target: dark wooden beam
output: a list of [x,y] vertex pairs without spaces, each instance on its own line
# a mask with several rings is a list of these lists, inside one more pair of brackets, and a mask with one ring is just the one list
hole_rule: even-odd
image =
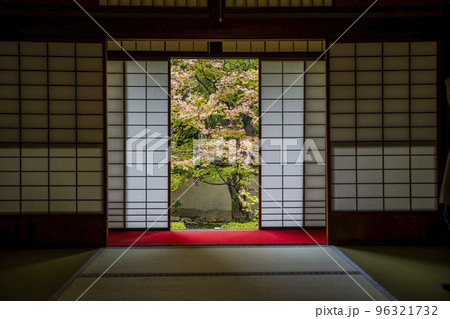
[[[291,59],[296,60],[314,61],[319,58],[321,53],[294,53],[290,52],[276,53],[261,53],[257,52],[253,53],[239,53],[221,52],[217,53],[211,52],[212,53],[204,52],[153,52],[131,51],[129,52],[136,61],[145,61],[150,59],[154,60],[156,59],[167,60],[167,58],[209,58],[232,59],[243,58],[247,59],[258,58],[263,58],[266,60],[272,59],[277,60],[281,59],[287,60]],[[108,60],[125,61],[131,60],[131,58],[125,53],[121,51],[108,51]]]
[[[355,19],[287,19],[274,21],[245,19],[224,20],[219,29],[214,28],[209,19],[179,19],[175,20],[153,19],[134,19],[98,18],[97,20],[114,38],[179,39],[293,39],[311,38],[326,39],[333,41],[342,34]],[[77,39],[104,39],[108,36],[91,20],[87,16],[74,18],[3,16],[0,22],[0,39]],[[444,38],[446,30],[443,18],[435,17],[426,17],[422,18],[381,18],[361,19],[340,41],[438,40]]]
[[223,17],[224,12],[225,2],[224,0],[208,0],[208,6],[210,17],[211,22],[212,20],[214,28],[219,28],[221,23],[222,23]]

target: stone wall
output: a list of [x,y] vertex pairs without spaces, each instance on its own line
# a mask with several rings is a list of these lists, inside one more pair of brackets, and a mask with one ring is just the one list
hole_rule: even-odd
[[[171,213],[172,221],[179,221],[184,219],[188,221],[211,222],[226,222],[231,220],[231,201],[227,186],[223,185],[217,186],[203,183],[199,183],[198,186],[192,186],[188,191],[187,189],[192,185],[193,181],[189,181],[186,186],[182,186],[176,191],[171,193],[171,198],[172,202],[179,198],[179,199],[183,206],[182,208],[172,208]],[[251,187],[257,192],[258,190],[258,184],[253,182]],[[182,194],[187,190],[187,191],[183,196]],[[258,180],[257,176],[254,180]]]

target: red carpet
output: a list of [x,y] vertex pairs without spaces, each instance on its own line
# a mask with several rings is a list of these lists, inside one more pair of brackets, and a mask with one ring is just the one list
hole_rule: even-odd
[[[219,244],[315,244],[316,242],[309,237],[304,231],[299,230],[216,230],[193,230],[189,231],[148,231],[135,245],[168,245]],[[109,232],[109,245],[130,245],[143,233],[136,231],[123,231],[119,232]],[[323,244],[327,243],[325,230],[308,230],[308,232],[318,243]]]

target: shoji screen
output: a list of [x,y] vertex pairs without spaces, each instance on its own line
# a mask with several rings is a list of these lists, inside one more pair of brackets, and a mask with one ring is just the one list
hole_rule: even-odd
[[436,42],[418,42],[416,43],[376,43],[340,44],[333,47],[330,52],[330,132],[332,164],[332,208],[337,211],[432,211],[437,209],[437,185],[436,156],[437,152],[436,111]]
[[333,5],[333,0],[225,0],[225,6],[231,8],[250,8],[273,7],[328,7]]
[[0,214],[58,214],[103,213],[103,50],[103,44],[28,42],[0,42],[0,82],[0,171]]
[[170,158],[169,143],[169,114],[168,61],[126,62],[118,61],[109,61],[108,66],[108,120],[109,206],[109,228],[168,228],[169,186],[169,162]]
[[[264,41],[255,41],[245,40],[231,41],[233,40],[222,41],[222,52],[227,53],[256,53],[260,54],[264,52],[271,53],[306,52],[324,52],[326,45],[326,40],[299,39],[297,40],[284,40],[278,41],[274,40]],[[175,52],[180,52],[184,55],[194,52],[208,52],[212,41],[200,40],[148,40],[119,40],[115,41],[107,41],[108,51],[122,51],[122,49],[127,51],[156,52],[170,52],[176,56]]]
[[[326,227],[326,167],[325,163],[326,157],[326,61],[311,62],[309,61],[304,63],[307,71],[305,74],[305,94],[304,98],[305,112],[305,139],[307,142],[305,150],[306,154],[304,168],[304,172],[305,226],[308,227]],[[317,147],[318,155],[314,155],[308,147]]]
[[305,138],[311,139],[324,153],[325,147],[325,65],[322,61],[315,64],[310,70],[306,76],[302,76],[304,72],[312,62],[294,61],[261,61],[261,68],[261,170],[261,227],[270,227],[325,226],[325,168],[318,164],[313,156],[304,164],[302,150]]
[[206,8],[208,0],[98,0],[99,6],[129,6],[152,7],[181,7],[202,8]]

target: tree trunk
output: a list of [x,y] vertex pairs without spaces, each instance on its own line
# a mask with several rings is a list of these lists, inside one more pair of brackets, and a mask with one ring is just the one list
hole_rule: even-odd
[[247,136],[254,137],[258,136],[258,132],[257,128],[253,125],[252,120],[249,116],[245,115],[244,115],[241,120],[242,124]]
[[231,209],[232,221],[240,222],[244,222],[245,220],[245,215],[243,211],[242,210],[242,205],[238,196],[237,191],[233,186],[228,185],[228,189],[230,194],[231,200]]

